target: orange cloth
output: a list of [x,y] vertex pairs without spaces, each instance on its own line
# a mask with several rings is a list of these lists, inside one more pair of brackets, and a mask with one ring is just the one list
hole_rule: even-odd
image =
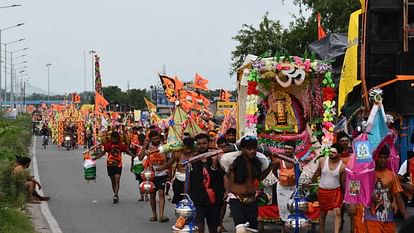
[[394,222],[389,222],[371,221],[366,221],[366,232],[369,233],[395,233],[396,231],[396,227]]
[[354,219],[354,233],[365,233],[367,232],[366,229],[364,222],[364,208],[363,204],[359,204],[357,205],[356,206],[356,213]]
[[332,210],[336,208],[341,208],[343,200],[343,196],[340,187],[331,190],[325,189],[319,187],[318,194],[319,203],[320,207],[320,211],[327,211]]

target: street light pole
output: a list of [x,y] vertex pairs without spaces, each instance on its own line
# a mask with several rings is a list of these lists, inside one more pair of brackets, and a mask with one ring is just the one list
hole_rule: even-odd
[[[24,23],[21,23],[8,27],[0,29],[0,65],[1,63],[1,37],[2,31],[8,30],[10,29],[24,25]],[[0,66],[0,91],[1,89],[1,85],[2,87],[1,82],[2,78],[1,65]],[[6,84],[5,86],[5,94],[6,92]],[[6,68],[5,69],[6,71]],[[6,94],[5,95],[6,97]],[[5,102],[5,99],[4,100]]]
[[91,86],[92,84],[92,88],[91,90],[93,94],[95,90],[94,80],[95,82],[95,73],[94,58],[94,54],[97,52],[93,50],[90,50],[89,53],[90,55],[91,53],[92,67],[91,71],[92,75],[92,82]]
[[46,65],[48,72],[48,102],[50,99],[50,72],[49,67],[52,65],[50,63],[46,64]]

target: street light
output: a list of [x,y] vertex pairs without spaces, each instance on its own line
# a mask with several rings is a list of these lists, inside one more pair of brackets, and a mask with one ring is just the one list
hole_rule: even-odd
[[[11,63],[10,70],[10,82],[12,85],[13,81],[13,61],[13,54],[20,52],[25,51],[29,49],[29,47],[25,47],[25,48],[12,51],[11,53],[10,51],[10,65]],[[7,72],[6,74],[7,68],[6,64],[7,62],[7,48],[5,45],[5,94],[4,96],[6,97],[4,99],[6,102],[7,98],[6,92],[7,88]],[[13,89],[11,85],[11,88],[10,97],[14,96],[13,95]],[[9,99],[11,100],[13,99]]]
[[[4,31],[17,27],[24,25],[24,23],[20,23],[18,24],[4,28],[0,29],[0,56],[1,54],[1,37],[2,31]],[[2,80],[1,75],[2,75],[1,68],[1,64],[0,67],[0,91],[1,89],[1,78]],[[0,65],[1,63],[1,55],[0,57]],[[5,91],[6,93],[6,89],[5,87]],[[5,86],[6,88],[6,85]]]
[[94,93],[95,89],[94,83],[95,79],[95,74],[94,69],[95,71],[94,62],[94,54],[96,54],[96,51],[92,50],[91,51],[90,49],[89,54],[91,54],[92,64],[92,85],[91,83],[92,87],[92,93]]
[[51,63],[47,63],[46,65],[48,72],[48,102],[50,99],[50,72],[49,68],[52,64]]
[[9,8],[21,6],[20,4],[13,4],[15,5],[5,6],[0,6],[0,9]]

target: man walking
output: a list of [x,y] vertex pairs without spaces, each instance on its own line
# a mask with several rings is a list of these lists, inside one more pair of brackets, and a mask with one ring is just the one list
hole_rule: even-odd
[[318,196],[320,208],[320,216],[319,221],[320,227],[320,232],[323,233],[325,232],[325,222],[328,211],[333,210],[335,214],[335,225],[334,232],[339,233],[341,224],[341,210],[343,199],[342,191],[344,186],[345,180],[345,164],[341,161],[340,156],[343,151],[343,147],[339,144],[335,144],[331,146],[330,151],[329,158],[321,158],[316,172],[314,177],[321,176],[319,186]]
[[132,157],[135,157],[135,153],[131,152],[127,145],[121,142],[120,136],[118,132],[112,132],[110,135],[110,140],[104,144],[104,150],[100,152],[97,156],[92,159],[96,160],[108,153],[107,162],[107,169],[108,175],[111,179],[112,189],[114,194],[113,197],[113,203],[118,203],[119,199],[118,193],[119,191],[121,174],[122,172],[122,153],[126,153]]

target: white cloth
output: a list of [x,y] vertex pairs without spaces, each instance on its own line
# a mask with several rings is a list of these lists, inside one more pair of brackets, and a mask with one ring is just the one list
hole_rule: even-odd
[[407,160],[405,160],[402,164],[398,172],[398,175],[402,176],[406,175],[407,171]]
[[178,181],[185,182],[186,176],[186,174],[182,172],[176,171],[175,173],[175,177]]
[[[219,161],[220,164],[226,173],[228,173],[230,167],[233,163],[236,158],[241,155],[241,151],[235,151],[237,152],[232,152],[223,154],[220,158]],[[266,170],[269,167],[270,163],[267,157],[261,153],[257,152],[256,156],[259,160],[260,161],[262,166],[261,167],[262,171]]]
[[319,187],[325,189],[332,190],[337,188],[340,187],[340,172],[339,172],[343,161],[339,161],[339,163],[335,169],[331,170],[329,167],[329,159],[327,158],[326,157],[324,165],[321,172],[321,177]]
[[292,194],[295,190],[295,186],[283,186],[278,183],[277,186],[277,200],[280,218],[284,221],[286,221],[287,220],[290,213],[287,208],[287,205],[290,199]]

